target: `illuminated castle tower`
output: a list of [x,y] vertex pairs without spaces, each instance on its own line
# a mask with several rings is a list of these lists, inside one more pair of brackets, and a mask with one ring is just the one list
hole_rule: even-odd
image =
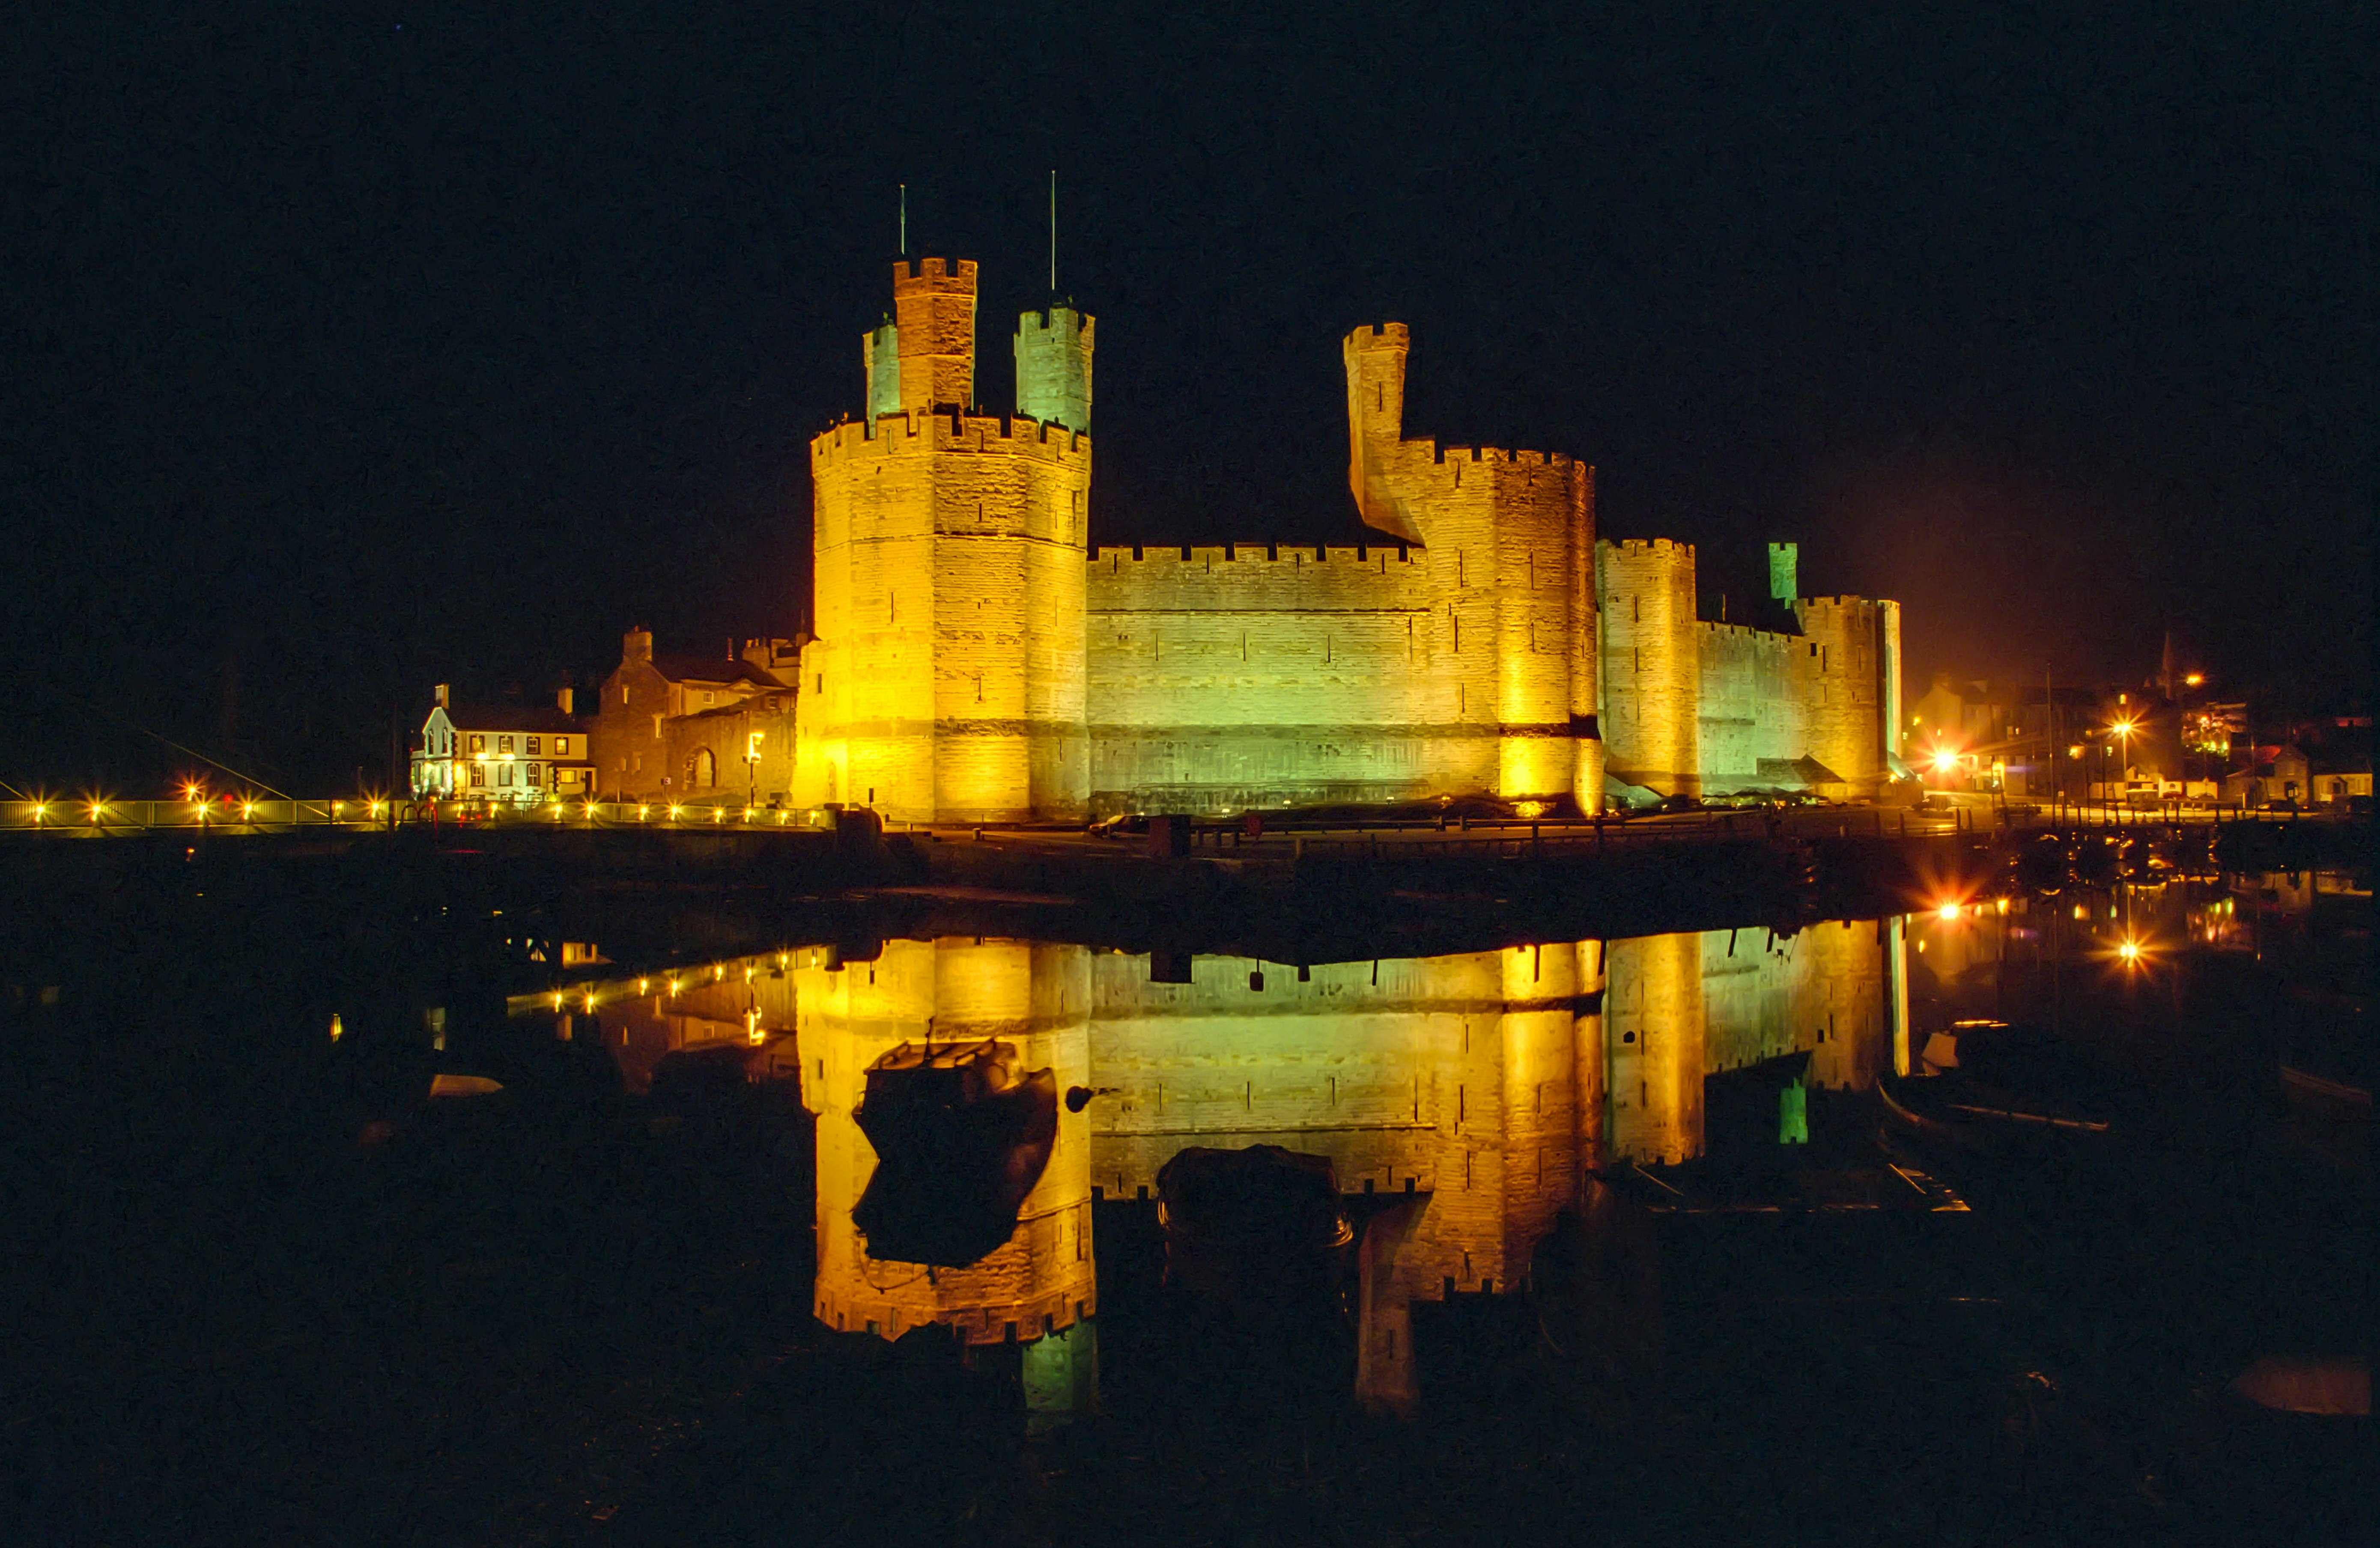
[[1062,305],[1025,316],[1017,333],[1018,412],[1014,419],[985,415],[972,405],[977,265],[929,259],[894,265],[894,315],[862,342],[868,417],[833,427],[812,441],[816,638],[803,652],[795,801],[872,805],[899,821],[957,821],[1077,816],[1084,811],[1087,773],[1084,681],[1092,320]]
[[1401,540],[1424,546],[1432,601],[1432,654],[1424,717],[1477,737],[1483,754],[1480,783],[1509,799],[1575,796],[1583,808],[1597,809],[1602,791],[1602,753],[1597,728],[1593,478],[1591,469],[1560,454],[1439,447],[1436,441],[1405,439],[1402,402],[1409,340],[1404,324],[1359,328],[1342,342],[1349,415],[1351,490],[1365,523]]
[[1696,631],[1695,557],[1693,546],[1665,539],[1632,540],[1599,545],[1602,703],[1611,770],[1623,780],[1667,793],[1699,794],[1703,790],[1701,745],[1701,651]]

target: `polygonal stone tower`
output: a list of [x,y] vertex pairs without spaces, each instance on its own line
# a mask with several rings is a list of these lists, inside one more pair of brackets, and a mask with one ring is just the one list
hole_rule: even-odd
[[[870,415],[829,429],[812,441],[816,639],[804,650],[795,800],[872,805],[894,820],[962,822],[1077,817],[1085,811],[1088,769],[1084,691],[1091,320],[1062,307],[1038,321],[1079,364],[1028,395],[1039,417],[995,417],[972,407],[977,264],[929,258],[894,265],[894,320],[868,334],[862,345]],[[1036,322],[1031,313],[1018,333],[1020,360]]]
[[1420,712],[1478,749],[1474,766],[1462,772],[1476,786],[1517,801],[1575,802],[1582,810],[1599,810],[1604,764],[1596,717],[1593,469],[1561,454],[1444,446],[1403,434],[1402,401],[1409,337],[1403,323],[1357,328],[1342,343],[1349,411],[1351,492],[1366,525],[1425,550],[1432,602],[1432,637],[1445,643],[1430,663],[1430,701]]

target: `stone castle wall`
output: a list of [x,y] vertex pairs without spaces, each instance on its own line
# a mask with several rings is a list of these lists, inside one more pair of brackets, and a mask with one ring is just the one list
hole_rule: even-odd
[[1099,550],[1088,565],[1088,719],[1092,741],[1091,802],[1096,809],[1229,810],[1293,802],[1393,800],[1483,788],[1495,776],[1495,734],[1484,715],[1463,721],[1461,695],[1446,708],[1430,687],[1444,647],[1427,564],[1403,546],[1316,549],[1241,545],[1224,548]]

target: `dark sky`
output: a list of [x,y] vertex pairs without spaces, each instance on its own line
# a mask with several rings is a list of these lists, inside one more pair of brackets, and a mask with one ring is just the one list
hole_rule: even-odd
[[2170,624],[2225,683],[2311,700],[2365,690],[2373,587],[2375,51],[2366,6],[2075,10],[1653,6],[1635,23],[1505,6],[1488,28],[1452,6],[1207,8],[410,5],[19,8],[3,84],[0,480],[9,662],[52,706],[0,736],[0,780],[55,759],[99,710],[211,747],[238,743],[310,780],[384,759],[389,707],[448,678],[483,694],[601,675],[636,621],[684,649],[796,626],[807,586],[808,436],[859,404],[858,336],[887,304],[895,184],[908,184],[912,247],[982,262],[981,398],[1008,403],[1007,333],[1041,284],[1045,172],[1062,177],[1061,284],[1100,320],[1094,541],[1354,540],[1336,340],[1357,322],[1397,317],[1415,332],[1408,429],[1452,441],[1568,451],[1599,465],[1602,531],[1695,541],[1706,592],[1754,593],[1767,538],[1800,539],[1805,589],[1902,599],[1913,682],[1931,671],[2143,676]]

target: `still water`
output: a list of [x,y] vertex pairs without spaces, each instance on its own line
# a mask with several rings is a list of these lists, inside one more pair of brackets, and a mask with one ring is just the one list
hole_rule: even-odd
[[[674,913],[644,900],[598,928],[433,878],[405,893],[328,869],[310,893],[279,871],[114,891],[71,931],[26,908],[0,941],[15,1081],[0,1098],[19,1252],[0,1266],[23,1336],[0,1352],[0,1454],[39,1540],[409,1541],[1499,1541],[1563,1532],[1590,1511],[1610,1542],[2132,1540],[2366,1541],[2331,1430],[2271,1429],[2224,1395],[2257,1361],[2361,1350],[2369,1291],[2368,1134],[2347,1120],[2369,1078],[2369,878],[2307,872],[1961,900],[1882,918],[1593,940],[1448,939],[1429,953],[1314,963],[1038,938],[1032,908],[961,903],[787,919],[767,950],[723,953],[718,905]],[[1192,1275],[1159,1213],[1177,1157],[1263,1145],[1328,1163],[1349,1239],[1326,1263],[1338,1295],[1288,1318],[1281,1277]],[[1978,1020],[2043,1028],[2082,1052],[2121,1098],[2095,1143],[1971,1153],[1889,1128],[1885,1097],[1924,1092],[1933,1037]],[[972,1070],[1032,1109],[889,1170],[869,1131],[915,1070]]]
[[[1365,1200],[1355,1391],[1375,1412],[1411,1413],[1421,1400],[1411,1318],[1415,1305],[1531,1291],[1539,1256],[1611,1180],[1644,1212],[1964,1212],[1958,1180],[1930,1173],[1931,1155],[1885,1140],[1873,1094],[1881,1077],[1912,1074],[1912,1038],[1969,1018],[2105,1021],[2104,1007],[2154,1000],[2190,951],[2259,953],[2264,935],[2303,931],[2320,897],[2351,905],[2352,881],[2302,875],[1949,903],[1918,914],[1814,924],[1788,936],[1755,927],[1303,965],[1232,956],[1125,952],[1053,941],[969,935],[807,946],[626,976],[593,976],[512,1002],[516,1018],[609,1050],[627,1091],[644,1093],[690,1059],[731,1060],[747,1082],[793,1082],[816,1125],[814,1314],[826,1328],[892,1341],[931,1327],[967,1346],[1020,1346],[1026,1406],[1044,1415],[1095,1408],[1100,1280],[1095,1203],[1153,1200],[1165,1165],[1186,1149],[1269,1145],[1327,1160],[1341,1192]],[[1022,1162],[1003,1152],[980,1162],[1030,1173],[1004,1240],[978,1255],[915,1263],[917,1230],[880,1210],[874,1237],[859,1224],[880,1161],[860,1123],[871,1071],[938,1049],[987,1049],[1062,1091],[1052,1139]]]

